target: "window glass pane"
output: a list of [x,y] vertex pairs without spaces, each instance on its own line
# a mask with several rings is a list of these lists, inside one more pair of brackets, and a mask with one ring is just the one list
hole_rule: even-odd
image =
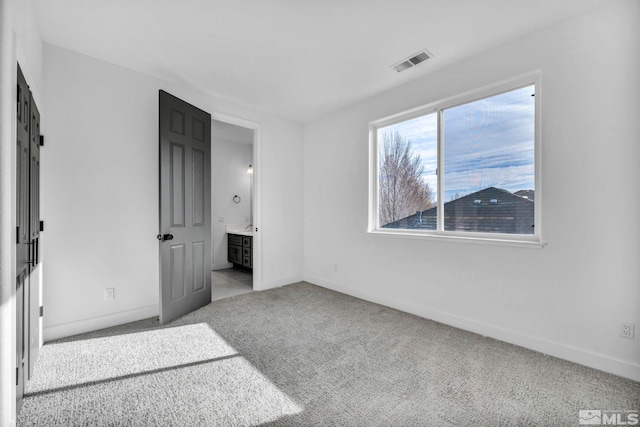
[[518,234],[534,234],[534,191],[535,185],[534,172],[535,86],[531,85],[520,89],[454,107],[444,110],[443,128],[444,148],[444,230],[455,231],[488,232]]
[[378,201],[379,217],[379,227],[388,228],[435,230],[437,223],[436,217],[437,185],[437,114],[433,113],[378,129],[377,133],[378,149],[379,197]]

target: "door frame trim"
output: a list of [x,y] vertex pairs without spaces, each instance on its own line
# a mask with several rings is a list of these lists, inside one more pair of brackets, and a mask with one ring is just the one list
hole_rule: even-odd
[[226,123],[253,130],[253,173],[252,177],[253,181],[253,240],[252,244],[253,252],[253,290],[258,291],[263,289],[262,278],[262,256],[261,219],[262,205],[261,182],[262,178],[261,163],[262,158],[261,135],[261,124],[256,122],[218,112],[212,112],[211,115],[212,120]]

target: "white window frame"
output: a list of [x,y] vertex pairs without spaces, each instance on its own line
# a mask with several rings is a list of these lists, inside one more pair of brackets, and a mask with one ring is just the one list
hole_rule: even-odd
[[[542,240],[541,214],[542,210],[541,173],[541,105],[542,96],[540,72],[535,72],[438,101],[370,122],[369,127],[369,202],[368,233],[388,236],[421,238],[441,240],[540,248],[545,245]],[[499,233],[453,231],[445,231],[444,226],[444,195],[444,182],[442,178],[444,170],[444,136],[442,131],[443,115],[445,110],[457,106],[522,88],[531,85],[535,85],[534,152],[535,194],[534,211],[534,233],[530,235]],[[438,127],[437,150],[437,174],[438,178],[437,191],[437,230],[392,229],[380,227],[378,219],[379,175],[378,171],[379,155],[377,135],[378,129],[433,113],[437,113]]]

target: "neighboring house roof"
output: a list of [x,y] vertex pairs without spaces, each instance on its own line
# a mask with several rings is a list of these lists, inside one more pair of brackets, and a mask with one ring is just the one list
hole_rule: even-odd
[[[490,187],[451,201],[444,204],[445,218],[445,231],[466,231],[519,234],[534,234],[534,204],[533,199],[526,198],[496,187]],[[437,207],[432,208],[382,226],[382,228],[411,229],[436,230],[437,226],[436,217]]]
[[535,193],[534,190],[520,190],[513,193],[513,194],[526,198],[533,201]]

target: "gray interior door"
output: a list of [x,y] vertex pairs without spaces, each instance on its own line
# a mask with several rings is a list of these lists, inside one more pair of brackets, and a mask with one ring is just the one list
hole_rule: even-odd
[[165,92],[160,90],[159,95],[160,200],[160,233],[158,237],[160,249],[160,323],[166,323],[211,302],[211,220],[210,215],[211,181],[210,171],[211,115]]

